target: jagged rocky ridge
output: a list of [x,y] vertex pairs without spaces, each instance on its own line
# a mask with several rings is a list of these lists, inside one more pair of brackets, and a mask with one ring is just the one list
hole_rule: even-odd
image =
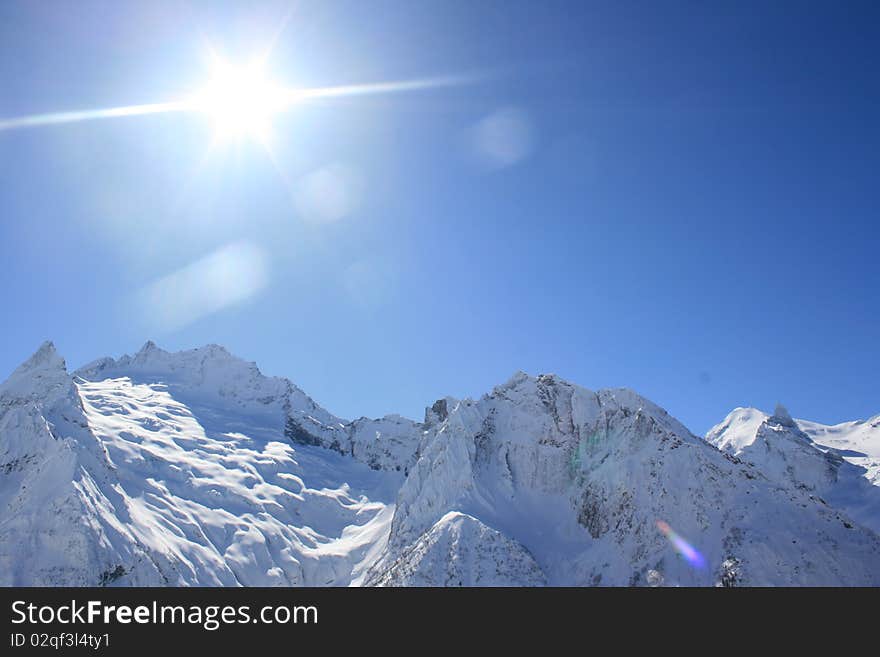
[[[520,373],[478,400],[441,399],[427,409],[422,423],[396,416],[348,421],[331,415],[288,380],[263,376],[254,364],[239,360],[217,345],[171,354],[148,342],[136,355],[96,361],[71,374],[48,342],[0,387],[0,584],[246,585],[880,585],[880,538],[870,528],[872,516],[848,498],[841,505],[824,487],[826,469],[841,471],[843,457],[807,444],[793,420],[776,414],[760,438],[776,448],[778,434],[808,451],[786,459],[819,480],[795,476],[729,448],[729,429],[709,436],[722,450],[695,436],[663,410],[628,389],[590,391],[549,375],[533,377]],[[657,525],[674,529],[700,552],[699,563],[682,557]]]

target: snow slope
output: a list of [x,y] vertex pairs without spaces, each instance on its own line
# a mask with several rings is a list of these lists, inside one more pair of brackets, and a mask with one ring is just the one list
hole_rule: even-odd
[[880,486],[880,414],[867,420],[848,422],[830,426],[804,420],[797,420],[798,425],[813,441],[818,447],[835,450],[848,462],[865,469],[865,477],[873,486]]
[[[779,417],[774,425],[756,413],[743,414],[718,441],[722,452],[697,437],[656,405],[626,389],[593,392],[550,376],[517,375],[478,400],[445,398],[429,406],[421,423],[397,416],[349,421],[330,414],[287,379],[270,377],[216,345],[171,354],[148,342],[136,355],[100,359],[70,374],[51,343],[46,343],[0,387],[0,585],[583,585],[880,584],[880,537],[850,517],[865,518],[862,510],[825,490],[828,469],[857,468],[845,459],[874,458],[812,447],[811,439]],[[732,453],[750,449],[750,430],[781,433],[792,445],[785,455],[798,477],[768,461],[752,464]],[[827,428],[825,442],[842,441],[849,428]]]
[[473,583],[496,586],[539,586],[545,584],[544,574],[527,550],[501,533],[488,527],[475,517],[451,510],[441,518],[413,544],[400,551],[386,567],[376,573],[370,584],[382,586],[460,586]]

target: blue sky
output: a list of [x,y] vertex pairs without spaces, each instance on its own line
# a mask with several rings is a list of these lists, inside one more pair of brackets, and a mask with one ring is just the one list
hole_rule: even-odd
[[[150,2],[5,2],[0,5],[0,118],[178,100],[206,82],[206,43],[235,63],[264,48],[290,13],[267,65],[272,79],[291,87],[342,85],[453,75],[467,76],[465,85],[303,102],[274,117],[270,151],[252,139],[211,148],[215,128],[202,114],[169,113],[0,131],[0,251],[4,314],[0,378],[47,340],[52,339],[73,367],[100,356],[134,352],[150,337],[169,350],[219,342],[269,373],[288,376],[330,410],[348,417],[396,412],[415,417],[436,397],[480,395],[518,371],[552,372],[590,388],[631,386],[701,433],[736,406],[786,404],[794,415],[831,423],[880,413],[878,166],[880,149],[877,11],[871,3],[483,2],[162,3]],[[174,291],[178,276],[231,249],[259,269],[256,282],[223,308],[168,324],[144,306],[145,290]],[[316,220],[301,192],[316,180],[320,199],[344,189],[341,205]]]

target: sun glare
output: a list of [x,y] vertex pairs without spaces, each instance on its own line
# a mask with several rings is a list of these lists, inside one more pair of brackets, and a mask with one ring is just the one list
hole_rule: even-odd
[[226,141],[248,137],[264,142],[270,137],[272,116],[285,108],[290,103],[290,92],[268,78],[260,65],[254,64],[240,67],[217,61],[212,76],[207,86],[198,93],[193,102],[194,108],[210,116],[214,123],[217,140]]

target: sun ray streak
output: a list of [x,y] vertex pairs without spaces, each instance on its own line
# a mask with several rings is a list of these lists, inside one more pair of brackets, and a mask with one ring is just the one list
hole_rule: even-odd
[[183,101],[135,105],[101,109],[40,114],[0,120],[0,131],[22,128],[35,127],[121,117],[184,111],[190,109],[190,103]]
[[[62,112],[30,115],[0,120],[0,131],[46,126],[104,119],[174,112],[203,112],[204,110],[198,102],[190,99],[158,103],[125,106],[110,108]],[[283,90],[284,109],[296,103],[314,99],[411,92],[436,88],[456,86],[472,83],[476,78],[465,76],[447,76],[418,79],[348,85],[302,88],[288,88]]]
[[463,76],[447,76],[399,81],[309,88],[290,91],[299,98],[325,98],[380,94],[397,93],[463,85],[473,82],[475,78]]

